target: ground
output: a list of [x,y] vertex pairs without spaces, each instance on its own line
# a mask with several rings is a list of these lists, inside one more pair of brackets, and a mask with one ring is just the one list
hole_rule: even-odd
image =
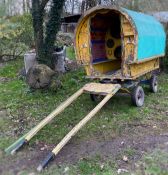
[[[129,96],[118,95],[114,96],[92,120],[68,143],[50,165],[42,174],[46,175],[53,174],[70,174],[97,175],[101,174],[108,175],[114,174],[157,175],[168,175],[168,75],[162,72],[159,76],[159,92],[155,94],[149,92],[149,88],[145,86],[145,105],[141,108],[133,107]],[[28,88],[23,78],[18,74],[23,65],[23,60],[19,58],[18,59],[7,63],[0,64],[0,128],[0,174],[5,175],[17,174],[20,175],[30,175],[37,174],[36,169],[40,162],[48,153],[61,139],[76,124],[96,105],[91,101],[89,95],[84,95],[72,105],[64,112],[56,118],[33,138],[29,145],[13,156],[4,154],[4,149],[25,133],[59,105],[63,101],[78,89],[84,85],[88,80],[84,79],[85,74],[83,68],[66,73],[61,79],[63,83],[63,87],[56,92],[44,90],[34,91]]]

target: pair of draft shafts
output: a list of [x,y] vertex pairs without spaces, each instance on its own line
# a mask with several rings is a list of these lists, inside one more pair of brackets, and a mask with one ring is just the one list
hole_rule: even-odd
[[[117,84],[109,84],[104,85],[109,87],[108,88],[110,87],[110,91],[108,93],[107,91],[105,92],[106,94],[102,101],[87,115],[64,137],[61,141],[48,155],[40,164],[37,168],[37,171],[41,172],[48,164],[60,151],[77,132],[98,112],[121,87],[121,85]],[[45,118],[36,126],[26,134],[19,139],[5,150],[6,153],[14,155],[13,154],[15,153],[21,148],[29,142],[37,133],[55,117],[59,114],[74,101],[82,94],[85,92],[87,92],[92,93],[86,88],[84,88],[88,85],[96,84],[100,86],[99,83],[89,83],[91,84],[86,84],[84,87],[79,90],[69,98]],[[105,90],[105,87],[102,88]],[[100,92],[99,90],[98,94]]]

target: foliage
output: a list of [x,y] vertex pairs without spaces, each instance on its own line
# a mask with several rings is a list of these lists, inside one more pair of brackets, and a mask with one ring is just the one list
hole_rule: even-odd
[[13,59],[21,55],[29,48],[34,46],[33,34],[32,19],[31,15],[29,14],[23,14],[25,15],[12,16],[14,17],[6,18],[0,18],[0,37],[1,41],[0,46],[0,57],[4,59]]
[[17,57],[24,53],[27,49],[27,47],[21,40],[20,42],[20,37],[23,32],[23,29],[22,29],[20,24],[14,23],[7,19],[0,18],[0,41],[1,39],[0,46],[0,59],[5,58],[11,57],[12,59]]
[[34,42],[33,29],[32,18],[31,14],[27,13],[24,13],[26,14],[14,16],[10,18],[10,20],[11,22],[19,25],[22,32],[19,36],[19,41],[24,43],[29,47],[34,47]]
[[66,48],[66,52],[67,58],[72,59],[70,60],[75,60],[75,55],[74,48],[75,47],[71,46]]

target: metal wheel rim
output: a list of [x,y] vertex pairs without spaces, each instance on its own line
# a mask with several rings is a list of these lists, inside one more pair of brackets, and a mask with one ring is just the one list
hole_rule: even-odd
[[155,92],[158,90],[158,81],[156,79],[153,83],[153,88]]
[[138,105],[141,105],[139,106],[143,105],[144,99],[144,94],[142,90],[139,90],[137,96],[137,101]]

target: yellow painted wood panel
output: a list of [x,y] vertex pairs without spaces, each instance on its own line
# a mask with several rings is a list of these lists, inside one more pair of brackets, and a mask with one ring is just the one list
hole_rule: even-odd
[[86,20],[79,26],[76,38],[77,58],[78,62],[84,64],[88,64],[90,61],[90,39],[89,22],[89,18],[86,19],[88,20]]
[[138,77],[147,73],[151,71],[155,70],[159,68],[159,58],[153,60],[146,62],[145,62],[138,64],[131,64],[130,67],[131,77]]
[[115,60],[114,61],[102,63],[94,65],[93,66],[93,67],[95,70],[101,72],[99,73],[103,73],[103,74],[108,72],[111,71],[115,70],[120,69],[121,65],[121,61]]
[[91,71],[90,65],[85,66],[85,68],[87,76],[91,76],[92,73],[92,75],[93,76],[99,74],[104,74],[111,71],[116,70],[121,68],[121,62],[117,60],[114,60],[114,61],[102,63],[94,65],[93,66],[94,71],[92,72]]

